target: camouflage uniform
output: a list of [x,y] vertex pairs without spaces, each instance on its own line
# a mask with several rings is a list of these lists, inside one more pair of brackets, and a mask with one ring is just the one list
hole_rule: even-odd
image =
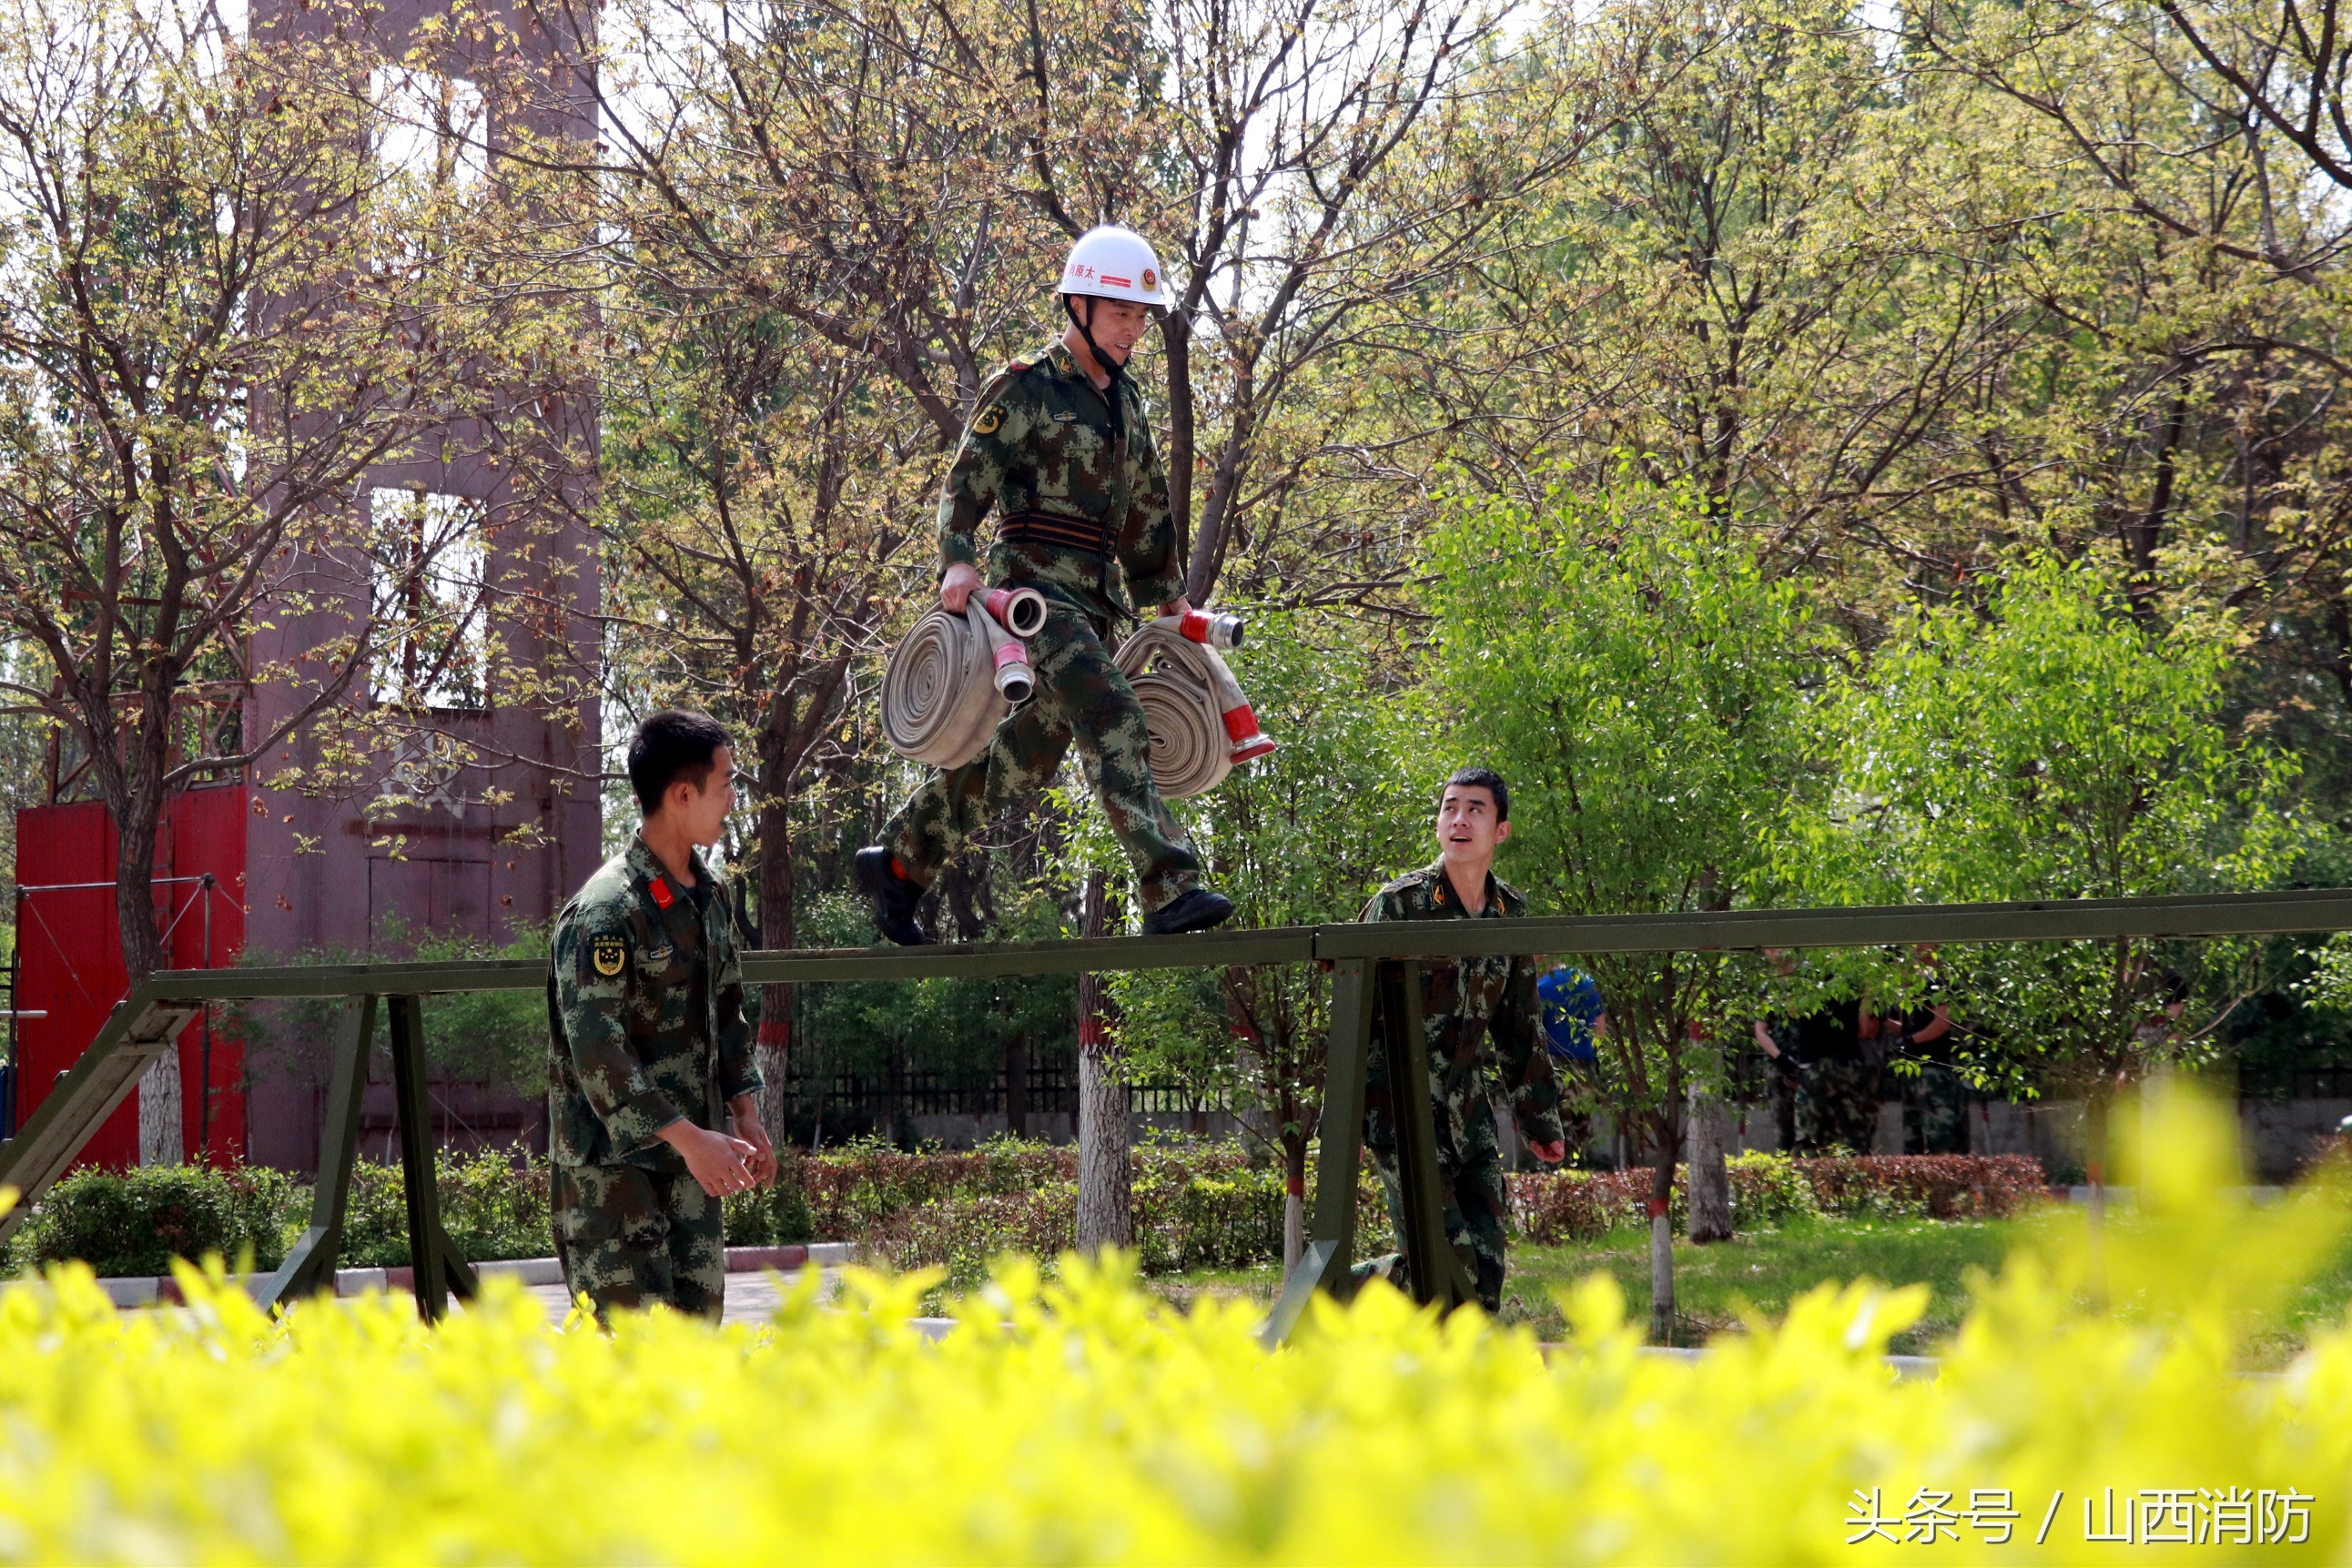
[[1861,1009],[1858,1001],[1849,998],[1830,1003],[1774,1036],[1802,1068],[1794,1096],[1794,1152],[1820,1156],[1841,1151],[1867,1155],[1874,1143],[1879,1110],[1880,1069],[1885,1058],[1878,1041],[1861,1039]]
[[1904,1076],[1900,1086],[1904,1110],[1905,1153],[1933,1155],[1969,1153],[1968,1086],[1955,1068],[1952,1056],[1953,1040],[1948,1033],[1930,1042],[1915,1044],[1912,1037],[1937,1021],[1937,1009],[1932,1005],[1916,1009],[1899,1019],[1889,1019],[1888,1027],[1900,1030],[1899,1046],[1905,1058],[1920,1065],[1917,1074]]
[[[1005,720],[981,758],[931,777],[900,807],[885,836],[907,875],[927,885],[949,859],[994,817],[1051,779],[1075,738],[1097,798],[1133,863],[1146,909],[1155,909],[1197,884],[1198,859],[1153,785],[1143,708],[1105,645],[1112,618],[1177,599],[1183,587],[1166,483],[1139,394],[1121,377],[1121,435],[1114,436],[1110,404],[1057,342],[1029,363],[1014,362],[983,388],[942,492],[938,533],[941,567],[979,563],[976,530],[992,507],[1001,514],[985,575],[992,587],[1033,586],[1049,601],[1047,624],[1027,643],[1036,693]],[[1114,560],[1127,585],[1124,601],[1112,580]]]
[[1967,1085],[1949,1064],[1929,1059],[1922,1063],[1919,1073],[1905,1086],[1906,1153],[1933,1155],[1969,1153],[1969,1130],[1967,1123]]
[[596,872],[556,919],[547,993],[551,1029],[550,1140],[554,1232],[570,1291],[588,1293],[599,1312],[658,1301],[716,1320],[723,1309],[725,1262],[720,1207],[688,1174],[683,1156],[656,1134],[682,1116],[709,1130],[725,1131],[728,1101],[759,1089],[728,894],[697,855],[694,889],[678,889],[641,839]]
[[1782,1055],[1769,1061],[1765,1073],[1774,1121],[1777,1150],[1785,1155],[1797,1150],[1797,1106],[1801,1089],[1802,1071],[1780,1037],[1782,1031],[1775,1031],[1777,1044],[1781,1044]]
[[1797,1099],[1797,1145],[1799,1152],[1818,1156],[1840,1152],[1868,1155],[1874,1143],[1880,1110],[1879,1070],[1858,1055],[1828,1058],[1810,1063]]
[[[1542,1032],[1535,959],[1518,956],[1474,957],[1426,964],[1421,969],[1423,1019],[1445,1232],[1489,1312],[1499,1311],[1506,1262],[1505,1222],[1508,1207],[1489,1079],[1498,1079],[1522,1136],[1534,1145],[1561,1141],[1560,1092]],[[1391,1072],[1397,1025],[1382,1009],[1376,1018],[1366,1085],[1366,1144],[1374,1156],[1397,1233],[1405,1234]],[[1468,918],[1440,862],[1390,883],[1366,905],[1360,918],[1370,921]],[[1484,918],[1524,915],[1522,895],[1489,875]],[[1358,1278],[1377,1272],[1402,1278],[1393,1259],[1360,1267]]]

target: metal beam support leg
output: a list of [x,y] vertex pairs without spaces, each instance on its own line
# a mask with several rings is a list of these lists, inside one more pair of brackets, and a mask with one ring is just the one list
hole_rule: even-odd
[[390,1014],[394,1081],[399,1126],[415,1291],[420,1312],[430,1322],[445,1315],[450,1292],[470,1299],[478,1290],[477,1278],[446,1234],[439,1218],[434,1142],[432,1135],[428,1082],[422,1025],[422,996],[394,996]]
[[1366,1078],[1373,1008],[1374,964],[1352,958],[1335,965],[1324,1095],[1318,1124],[1318,1156],[1309,1240],[1260,1337],[1269,1348],[1286,1342],[1297,1326],[1315,1291],[1339,1291],[1349,1278],[1351,1267],[1363,1128]]
[[362,995],[357,999],[349,1034],[338,1046],[324,1110],[320,1164],[311,1215],[304,1233],[279,1268],[256,1289],[256,1300],[263,1306],[333,1290],[359,1139],[359,1126],[379,998]]
[[1390,998],[1402,1022],[1391,1036],[1407,1043],[1414,1060],[1407,1067],[1390,1061],[1390,1081],[1398,1145],[1399,1174],[1404,1233],[1399,1237],[1412,1296],[1424,1304],[1435,1303],[1444,1312],[1475,1300],[1475,1287],[1447,1238],[1443,1217],[1445,1195],[1437,1157],[1433,1093],[1426,1050],[1417,1048],[1425,1034],[1418,963],[1406,961],[1393,967],[1398,990]]

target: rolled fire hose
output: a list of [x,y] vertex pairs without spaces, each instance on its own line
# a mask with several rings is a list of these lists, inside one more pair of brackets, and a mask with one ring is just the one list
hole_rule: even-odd
[[1035,684],[1021,638],[1036,634],[1046,620],[1046,601],[1034,588],[972,594],[960,617],[937,609],[923,617],[887,661],[881,694],[883,734],[893,749],[914,760],[946,769],[962,766],[980,755],[1013,706],[1029,697]]
[[1165,798],[1186,798],[1215,788],[1236,764],[1270,753],[1276,746],[1263,734],[1244,695],[1209,638],[1214,636],[1230,646],[1239,641],[1239,622],[1197,612],[1184,617],[1161,617],[1146,623],[1119,646],[1115,661],[1138,693],[1149,728],[1150,763],[1155,785]]

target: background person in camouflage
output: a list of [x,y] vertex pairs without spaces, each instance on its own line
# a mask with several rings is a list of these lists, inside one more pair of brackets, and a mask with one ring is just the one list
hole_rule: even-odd
[[[1377,1016],[1366,1084],[1366,1145],[1372,1153],[1399,1235],[1405,1231],[1395,1126],[1395,1083],[1423,1061],[1433,1110],[1444,1228],[1487,1311],[1498,1311],[1505,1273],[1507,1203],[1492,1094],[1499,1087],[1532,1154],[1549,1166],[1566,1157],[1559,1085],[1544,1040],[1535,956],[1465,957],[1422,967],[1423,1042],[1402,1041],[1384,1006]],[[1360,918],[1369,921],[1514,917],[1526,914],[1523,896],[1491,874],[1495,852],[1509,833],[1507,787],[1490,768],[1466,768],[1456,771],[1443,789],[1436,826],[1441,859],[1387,884],[1367,904]],[[1404,1283],[1403,1261],[1392,1256],[1358,1266],[1358,1280],[1378,1273]]]
[[1071,326],[1031,361],[1012,363],[982,389],[943,488],[938,521],[941,607],[955,615],[983,584],[975,535],[990,510],[999,513],[985,585],[1035,587],[1049,601],[1046,624],[1028,643],[1036,692],[1003,723],[980,758],[929,777],[897,811],[882,843],[854,857],[858,884],[874,900],[877,930],[902,946],[929,942],[914,911],[940,867],[998,814],[1050,780],[1075,739],[1096,797],[1132,862],[1150,934],[1207,929],[1231,915],[1231,902],[1198,885],[1198,858],[1152,783],[1144,710],[1106,645],[1112,621],[1149,603],[1167,616],[1188,613],[1165,475],[1153,444],[1145,404],[1124,367],[1162,299],[1158,260],[1139,235],[1108,227],[1088,232],[1073,249],[1059,290]]
[[1797,1107],[1802,1083],[1803,1065],[1794,1053],[1795,1029],[1785,1022],[1757,1019],[1752,1024],[1752,1043],[1763,1060],[1762,1075],[1766,1095],[1773,1113],[1777,1149],[1783,1154],[1794,1153],[1797,1146]]
[[549,978],[551,1193],[555,1239],[570,1291],[589,1296],[601,1321],[613,1309],[661,1303],[716,1321],[724,1308],[725,1262],[720,1197],[773,1179],[777,1159],[753,1103],[761,1082],[753,1062],[729,896],[698,851],[717,841],[734,800],[731,751],[723,727],[703,715],[661,711],[638,726],[628,747],[628,776],[645,817],[630,846],[598,870],[556,919]]
[[1914,961],[1932,971],[1925,1007],[1885,1021],[1891,1037],[1889,1049],[1917,1067],[1916,1074],[1901,1075],[1906,1154],[1967,1154],[1969,1147],[1967,1084],[1957,1070],[1953,1054],[1954,1029],[1948,1007],[1938,997],[1941,982],[1932,977],[1936,950],[1932,944],[1920,944],[1914,949]]
[[1876,1018],[1860,1001],[1852,998],[1830,1002],[1795,1025],[1797,1056],[1804,1067],[1796,1100],[1796,1152],[1806,1155],[1869,1155],[1874,1147],[1880,1112],[1880,1079],[1884,1060]]

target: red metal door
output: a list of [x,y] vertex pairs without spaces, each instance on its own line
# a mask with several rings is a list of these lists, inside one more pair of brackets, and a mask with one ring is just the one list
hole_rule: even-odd
[[[127,988],[115,909],[116,834],[102,804],[84,802],[23,810],[17,814],[18,1009],[45,1016],[17,1019],[18,1121],[30,1116],[90,1040]],[[226,967],[236,963],[244,941],[247,790],[239,784],[190,791],[173,800],[158,850],[153,900],[169,964],[184,967]],[[184,1030],[179,1043],[184,1087],[184,1153],[192,1157],[201,1149],[218,1164],[244,1158],[246,1128],[242,1048],[218,1019],[205,1019]],[[136,1093],[86,1145],[77,1164],[123,1167],[137,1161]]]

